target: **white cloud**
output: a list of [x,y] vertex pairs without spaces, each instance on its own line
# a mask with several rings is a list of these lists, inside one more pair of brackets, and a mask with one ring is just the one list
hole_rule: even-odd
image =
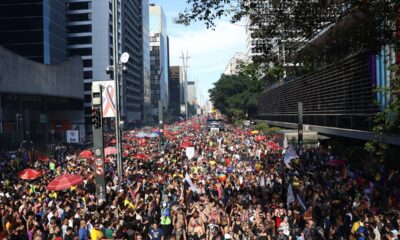
[[188,60],[189,70],[189,79],[198,79],[201,91],[203,95],[208,95],[208,89],[212,87],[212,83],[216,81],[223,72],[230,59],[234,54],[236,52],[245,50],[245,34],[243,26],[231,24],[226,21],[220,21],[215,30],[206,29],[205,27],[193,30],[190,26],[186,28],[179,28],[183,31],[177,32],[173,31],[174,35],[170,36],[170,65],[182,65],[182,59],[180,58],[182,51],[186,54],[187,50],[191,58]]

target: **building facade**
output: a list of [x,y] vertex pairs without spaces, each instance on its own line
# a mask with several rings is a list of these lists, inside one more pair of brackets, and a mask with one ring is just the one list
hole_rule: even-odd
[[196,104],[197,104],[197,100],[196,87],[196,82],[194,81],[188,81],[187,84],[187,99],[188,103],[193,105]]
[[151,113],[152,115],[151,106],[151,78],[150,55],[150,27],[149,4],[149,0],[142,0],[142,7],[143,25],[142,23],[143,31],[143,76],[143,102],[142,107],[143,117],[142,119],[144,123],[148,123],[151,119]]
[[[111,1],[93,1],[89,0],[85,1],[67,0],[67,26],[68,52],[69,56],[79,55],[83,58],[84,74],[84,97],[85,117],[87,125],[87,129],[90,130],[91,116],[91,87],[92,81],[97,81],[108,80],[112,78],[106,71],[106,67],[113,64],[113,42],[112,19],[112,5]],[[121,75],[121,113],[124,120],[128,123],[135,121],[140,121],[142,117],[143,93],[143,45],[142,41],[143,29],[143,20],[142,16],[145,11],[142,0],[136,0],[134,1],[118,1],[118,10],[119,34],[118,38],[119,50],[120,55],[124,50],[129,53],[131,57],[127,65],[127,71]]]
[[181,99],[182,83],[182,73],[181,69],[183,69],[179,66],[172,66],[170,67],[169,76],[169,105],[170,111],[173,116],[180,116],[181,114],[180,108],[181,104]]
[[[83,93],[82,76],[82,61],[80,57],[73,57],[62,63],[49,65],[36,62],[23,57],[1,46],[0,49],[0,133],[6,134],[13,134],[17,133],[21,138],[35,143],[46,144],[50,143],[54,140],[66,141],[66,130],[79,130],[81,143],[84,141]],[[5,147],[8,143],[0,143],[1,147]],[[7,140],[11,140],[10,136]]]
[[66,0],[60,0],[56,1],[48,0],[25,0],[22,5],[21,1],[9,0],[2,0],[0,6],[0,44],[10,50],[22,56],[40,63],[49,64],[58,64],[66,61],[66,23],[65,6]]
[[158,115],[158,102],[160,100],[165,112],[168,108],[169,101],[168,92],[169,61],[167,29],[166,21],[166,17],[163,10],[161,6],[150,4],[150,53],[151,75],[151,101],[153,112],[153,117]]
[[121,18],[122,24],[122,52],[127,52],[131,55],[127,64],[126,63],[127,68],[126,72],[122,75],[122,86],[121,90],[122,104],[121,108],[126,121],[128,125],[140,122],[142,121],[144,86],[144,48],[143,48],[146,37],[143,37],[144,32],[143,31],[143,14],[148,8],[148,2],[141,0],[135,0],[131,1],[122,1],[122,14]]
[[236,75],[240,72],[240,68],[241,64],[246,64],[250,62],[249,59],[248,55],[246,53],[238,52],[239,53],[235,53],[233,57],[230,60],[228,64],[225,69],[224,74],[227,75]]

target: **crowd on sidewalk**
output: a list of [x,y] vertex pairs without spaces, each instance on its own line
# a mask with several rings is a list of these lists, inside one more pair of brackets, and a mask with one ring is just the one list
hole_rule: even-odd
[[[269,240],[354,239],[398,239],[400,224],[400,176],[396,170],[380,166],[372,171],[366,167],[342,161],[339,156],[334,156],[329,147],[314,147],[297,149],[298,158],[291,159],[290,163],[283,161],[286,150],[275,146],[273,136],[262,136],[228,125],[225,131],[211,134],[207,131],[203,120],[195,119],[164,128],[164,137],[168,140],[161,147],[159,138],[139,137],[138,131],[123,132],[123,182],[119,184],[115,156],[108,156],[106,166],[106,182],[107,202],[97,202],[93,159],[80,156],[80,151],[63,150],[48,159],[32,160],[25,152],[0,153],[0,208],[1,216],[0,239],[27,239],[31,240],[60,239],[96,240],[103,239],[174,239],[178,240],[251,239]],[[66,173],[76,174],[83,177],[83,183],[62,191],[49,191],[46,186],[53,178]],[[19,179],[17,172],[28,167],[43,171],[41,177],[30,181]],[[105,145],[112,145],[112,136],[106,136]],[[154,133],[157,129],[145,129],[146,134]]]

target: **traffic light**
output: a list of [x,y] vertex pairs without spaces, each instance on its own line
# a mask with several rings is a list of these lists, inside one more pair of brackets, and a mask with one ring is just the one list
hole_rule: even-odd
[[102,126],[102,122],[101,113],[99,108],[93,108],[92,111],[92,124],[95,129],[100,128]]

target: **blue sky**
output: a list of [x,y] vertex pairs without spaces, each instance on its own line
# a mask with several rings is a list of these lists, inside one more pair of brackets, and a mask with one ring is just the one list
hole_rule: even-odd
[[189,26],[178,25],[173,22],[173,18],[177,17],[179,12],[185,9],[186,5],[186,0],[153,0],[149,2],[162,6],[167,18],[167,30],[170,40],[170,65],[182,65],[182,60],[180,57],[183,51],[189,53],[190,58],[188,61],[188,80],[198,80],[198,97],[202,105],[208,98],[208,90],[213,87],[212,83],[218,80],[220,76],[223,72],[231,57],[237,52],[245,51],[245,35],[244,28],[239,25],[230,24],[228,20],[222,20],[218,21],[215,31],[207,29],[204,23],[197,22]]

